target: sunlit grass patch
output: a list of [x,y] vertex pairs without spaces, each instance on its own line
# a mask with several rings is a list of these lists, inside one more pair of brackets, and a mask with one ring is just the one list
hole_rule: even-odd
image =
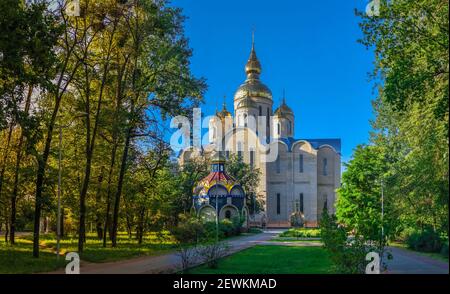
[[[5,243],[3,239],[0,242],[0,273],[28,273],[52,271],[62,267],[67,263],[63,256],[68,252],[78,252],[78,237],[73,235],[66,236],[60,240],[60,251],[61,255],[58,263],[56,260],[56,238],[55,234],[42,234],[40,237],[40,258],[32,258],[32,243],[33,235],[16,236],[16,244],[12,245]],[[106,247],[103,247],[103,241],[98,239],[94,233],[88,233],[86,236],[86,241],[83,252],[80,257],[82,261],[95,262],[105,262],[131,258],[141,256],[157,255],[166,253],[174,249],[174,241],[167,231],[155,233],[153,232],[148,233],[144,236],[142,244],[139,244],[134,235],[130,237],[127,233],[120,232],[117,237],[117,247],[112,249],[109,239]]]

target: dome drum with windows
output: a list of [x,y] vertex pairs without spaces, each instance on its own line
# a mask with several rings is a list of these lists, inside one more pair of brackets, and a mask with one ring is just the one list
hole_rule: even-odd
[[246,205],[246,198],[244,190],[238,182],[225,171],[226,158],[218,151],[211,161],[211,171],[206,177],[199,181],[193,191],[193,205],[195,210],[201,218],[207,221],[216,221],[217,215],[219,221],[226,219],[232,219],[236,217],[240,217],[244,220],[243,224],[244,228],[248,226],[248,209]]

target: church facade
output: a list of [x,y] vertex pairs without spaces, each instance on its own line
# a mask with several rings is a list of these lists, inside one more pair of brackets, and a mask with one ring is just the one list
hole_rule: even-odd
[[335,212],[336,189],[340,186],[341,166],[341,158],[340,154],[341,144],[340,139],[295,139],[294,111],[288,106],[285,97],[275,111],[272,93],[268,87],[261,81],[260,76],[262,68],[253,44],[249,58],[245,67],[246,79],[243,84],[239,86],[234,96],[234,116],[226,109],[225,102],[222,111],[217,111],[215,116],[209,122],[209,144],[199,151],[191,149],[182,151],[179,159],[181,164],[193,156],[209,156],[221,150],[228,156],[233,153],[241,156],[246,163],[260,171],[260,183],[255,191],[244,191],[248,194],[254,193],[264,209],[256,215],[249,215],[249,221],[250,225],[273,227],[289,227],[293,225],[294,220],[308,227],[313,227],[317,226],[324,207],[331,213]]

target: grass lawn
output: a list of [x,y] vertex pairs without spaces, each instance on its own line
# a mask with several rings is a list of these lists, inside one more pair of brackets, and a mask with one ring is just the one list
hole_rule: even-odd
[[[62,255],[58,263],[55,255],[56,245],[55,234],[45,234],[40,236],[40,257],[37,259],[32,257],[32,235],[22,236],[16,238],[16,244],[13,246],[5,243],[3,239],[0,242],[0,273],[29,273],[50,271],[64,267],[67,263],[64,258]],[[108,244],[106,248],[102,247],[102,242],[95,237],[95,234],[87,234],[87,238],[84,253],[80,256],[82,260],[90,262],[104,262],[125,259],[145,255],[156,255],[166,253],[174,249],[174,242],[167,233],[158,234],[152,233],[145,234],[143,242],[140,246],[134,238],[129,239],[125,233],[119,233],[118,238],[118,246],[114,249]],[[65,254],[66,252],[77,251],[77,245],[78,239],[74,236],[66,237],[61,240],[61,254]]]
[[239,252],[233,255],[220,260],[217,269],[211,269],[206,266],[201,266],[191,269],[188,273],[195,274],[307,274],[319,274],[334,273],[331,262],[326,251],[320,247],[306,247],[278,246],[273,245],[269,246],[256,246]]
[[401,248],[415,253],[419,255],[425,256],[428,257],[441,261],[449,263],[449,258],[439,253],[430,252],[432,253],[426,252],[422,252],[418,251],[408,248],[407,244],[406,244],[399,242],[391,242],[389,245],[393,247]]

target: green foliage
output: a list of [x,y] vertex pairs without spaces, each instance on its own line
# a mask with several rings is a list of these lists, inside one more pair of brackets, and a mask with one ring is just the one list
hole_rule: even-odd
[[188,247],[197,244],[204,238],[205,234],[205,228],[200,218],[189,214],[183,214],[179,216],[179,220],[180,220],[176,226],[170,228],[171,233],[177,242],[181,246],[186,246]]
[[336,217],[334,215],[330,216],[325,208],[322,216],[320,225],[321,229],[321,238],[325,248],[330,253],[330,257],[337,272],[348,274],[359,274],[364,273],[365,267],[365,257],[369,250],[364,239],[359,236],[354,236],[350,241],[348,238],[348,233],[343,226],[338,225]]
[[219,222],[219,229],[223,234],[225,237],[229,237],[234,235],[235,233],[235,227],[232,221],[228,219],[225,219]]
[[259,183],[261,172],[260,170],[250,166],[250,164],[245,163],[242,157],[240,157],[236,154],[231,154],[227,162],[227,171],[233,178],[238,179],[240,184],[243,188],[246,194],[246,202],[247,206],[250,210],[250,213],[257,213],[263,209],[262,201],[255,192],[257,187]]
[[[385,220],[392,233],[399,234],[405,229],[420,230],[425,227],[433,228],[431,235],[443,235],[448,236],[449,172],[448,136],[449,116],[448,108],[449,90],[448,2],[439,0],[421,1],[398,0],[400,1],[381,1],[380,16],[370,17],[361,12],[357,14],[362,18],[360,25],[364,34],[361,43],[375,50],[375,66],[373,78],[379,85],[378,97],[373,104],[376,116],[373,125],[374,130],[371,134],[371,141],[379,154],[383,154],[386,197],[388,203],[387,216],[392,216],[391,220]],[[360,171],[353,174],[364,179],[366,172],[373,170],[369,161],[366,168],[362,162]],[[346,186],[340,192],[344,194],[350,192],[355,199],[359,197],[352,187]],[[347,213],[358,212],[351,209],[351,203],[346,203]],[[414,239],[420,239],[416,233]]]
[[346,226],[349,230],[353,230],[359,235],[363,236],[368,240],[384,242],[381,237],[382,226],[383,225],[385,237],[389,237],[392,231],[391,228],[395,224],[395,220],[397,216],[392,208],[392,203],[396,200],[387,196],[392,194],[384,193],[384,217],[382,222],[382,189],[381,185],[385,186],[387,168],[385,156],[382,149],[376,146],[364,146],[360,145],[354,150],[353,157],[346,165],[346,170],[342,176],[342,184],[338,191],[336,215],[339,222]]
[[441,236],[437,233],[432,229],[432,228],[428,227],[422,230],[418,230],[411,232],[409,236],[407,237],[406,242],[409,248],[417,251],[428,252],[441,252],[445,243],[442,242]]
[[305,238],[316,238],[321,237],[321,233],[320,229],[310,228],[293,228],[284,232],[279,235],[281,237],[286,237]]

